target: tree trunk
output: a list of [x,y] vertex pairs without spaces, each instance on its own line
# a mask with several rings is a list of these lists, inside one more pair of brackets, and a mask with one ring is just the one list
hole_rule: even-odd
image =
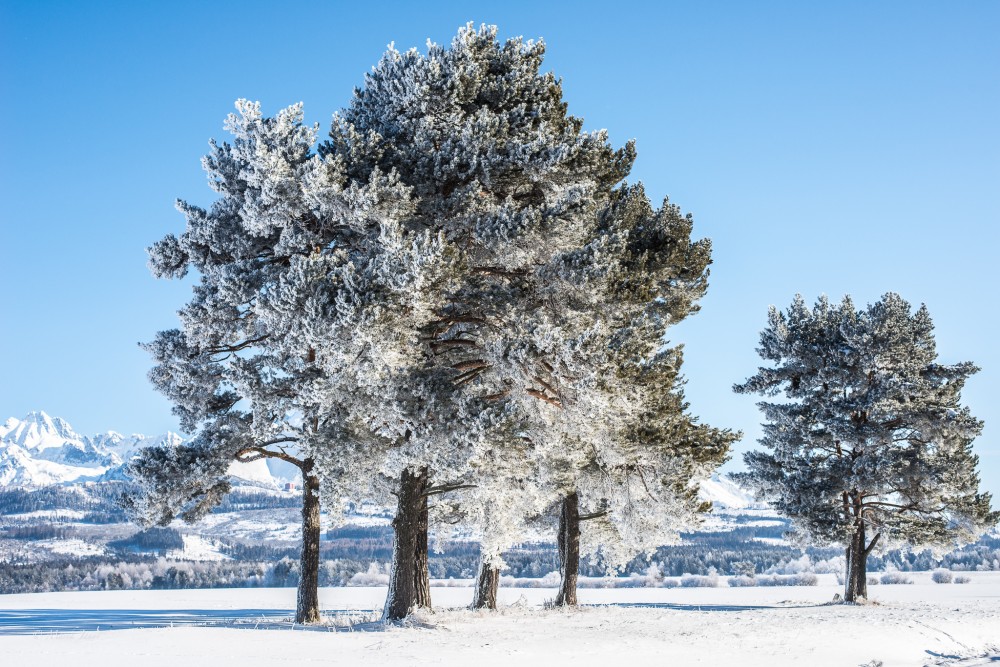
[[870,549],[866,543],[865,528],[863,521],[859,521],[857,528],[852,538],[851,544],[848,550],[848,576],[846,584],[845,601],[850,602],[867,599],[867,574],[866,567],[868,553]]
[[559,606],[577,606],[577,585],[580,555],[580,530],[579,497],[576,491],[563,498],[560,516],[558,539],[561,578],[560,586],[554,603]]
[[320,536],[321,538],[319,479],[310,472],[313,466],[313,459],[305,459],[303,470],[302,543],[300,558],[300,574],[297,593],[296,623],[316,623],[320,621],[318,593],[318,585],[320,561]]
[[500,569],[491,563],[487,557],[481,555],[477,578],[477,582],[472,607],[476,609],[484,609],[497,610],[497,595],[500,577]]
[[428,473],[425,467],[414,472],[405,469],[401,476],[399,485],[397,511],[392,523],[394,531],[393,558],[388,592],[383,614],[383,620],[401,620],[415,607],[431,607],[428,561],[428,506],[426,492],[428,485]]

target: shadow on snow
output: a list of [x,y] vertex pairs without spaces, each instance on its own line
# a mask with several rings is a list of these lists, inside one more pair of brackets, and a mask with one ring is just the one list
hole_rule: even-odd
[[213,610],[205,609],[149,610],[97,609],[88,610],[46,609],[20,609],[16,610],[0,610],[0,635],[16,635],[175,627],[211,627],[332,632],[341,631],[367,631],[381,629],[382,623],[370,620],[373,612],[354,610],[327,610],[324,615],[335,620],[336,624],[304,625],[292,623],[293,613],[286,609],[245,609]]
[[[0,610],[0,636],[13,635],[99,631],[150,628],[183,627],[205,627],[332,632],[363,631],[367,632],[383,630],[387,625],[373,618],[378,612],[363,610],[325,610],[324,615],[328,620],[326,624],[305,625],[292,623],[293,612],[286,609],[239,609],[221,610],[199,609],[164,610],[100,609],[83,610],[51,609],[21,609],[17,610]],[[824,604],[731,605],[661,603],[637,603],[582,604],[588,608],[644,608],[702,612],[730,612],[824,607]],[[409,619],[403,623],[411,628],[425,626]]]

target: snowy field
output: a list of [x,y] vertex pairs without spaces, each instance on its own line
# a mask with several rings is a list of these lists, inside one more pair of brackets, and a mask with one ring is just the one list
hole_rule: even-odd
[[372,620],[384,599],[385,588],[322,588],[321,602],[329,621],[327,627],[303,630],[289,622],[296,592],[292,589],[240,589],[58,593],[0,596],[0,665],[11,667],[71,664],[75,667],[238,665],[469,665],[622,665],[885,665],[1000,665],[1000,572],[970,574],[972,584],[933,584],[928,573],[909,574],[914,585],[875,585],[869,590],[874,602],[863,607],[827,604],[840,589],[827,574],[813,587],[580,589],[581,608],[574,611],[545,609],[542,604],[554,595],[553,589],[501,589],[501,612],[473,612],[461,608],[472,596],[466,587],[432,588],[436,613],[420,613],[402,626],[385,626]]

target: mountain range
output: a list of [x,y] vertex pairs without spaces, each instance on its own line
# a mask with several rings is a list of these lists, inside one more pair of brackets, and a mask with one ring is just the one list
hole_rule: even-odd
[[[112,431],[90,436],[79,435],[64,419],[51,417],[43,411],[33,411],[21,419],[10,417],[0,427],[0,488],[30,488],[120,479],[123,475],[123,467],[141,448],[158,445],[175,446],[183,442],[182,436],[171,432],[156,436],[137,434],[125,435]],[[263,460],[248,464],[234,463],[229,472],[236,479],[250,486],[276,487],[284,480],[273,475]]]
[[[123,467],[141,448],[157,445],[177,446],[184,438],[172,432],[157,436],[134,434],[126,436],[114,431],[91,436],[79,435],[64,419],[51,417],[43,411],[33,411],[21,419],[10,417],[0,427],[0,489],[23,488],[39,488],[54,485],[68,485],[121,479],[124,474]],[[238,485],[274,489],[282,487],[286,482],[297,481],[296,471],[281,463],[259,460],[252,463],[233,463],[228,471]],[[730,480],[717,475],[701,482],[700,495],[720,509],[737,510],[754,507],[759,504],[744,490]]]

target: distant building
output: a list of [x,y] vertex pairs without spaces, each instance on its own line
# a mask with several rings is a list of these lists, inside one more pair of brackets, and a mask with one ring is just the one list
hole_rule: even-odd
[[286,482],[284,485],[283,489],[286,491],[294,491],[298,488],[297,487],[295,482]]

